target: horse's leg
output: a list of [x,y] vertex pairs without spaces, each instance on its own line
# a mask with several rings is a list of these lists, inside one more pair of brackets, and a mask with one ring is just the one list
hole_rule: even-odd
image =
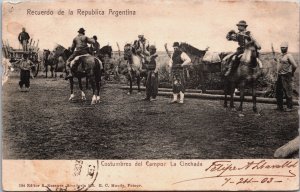
[[96,102],[99,103],[100,103],[100,82],[98,79],[96,82],[96,91],[97,89],[96,98]]
[[132,81],[133,77],[132,79],[132,74],[133,73],[129,72],[129,80],[130,86],[128,94],[127,92],[128,95],[132,94]]
[[89,79],[87,75],[86,78],[86,90],[90,89],[89,88],[89,85],[88,87],[89,83]]
[[69,101],[73,100],[75,96],[74,95],[73,91],[74,83],[73,78],[71,78],[69,79],[70,85],[71,94],[69,100]]
[[137,75],[137,82],[138,90],[138,94],[141,94],[140,86],[141,78],[141,74],[140,71]]
[[83,90],[82,82],[82,78],[80,78],[82,77],[78,78],[78,81],[79,87],[81,91],[81,98],[82,100],[86,100],[86,98],[85,94]]
[[48,66],[49,65],[45,65],[45,71],[46,75],[45,78],[47,78]]
[[230,82],[230,108],[233,109],[234,107],[234,94],[236,86],[235,87],[235,82]]
[[57,62],[54,69],[55,74],[55,78],[57,78],[57,74],[58,64]]
[[229,91],[228,81],[226,80],[225,79],[224,92],[224,97],[225,95],[224,102],[224,108],[227,108],[228,107],[227,102],[227,95]]
[[241,80],[240,85],[240,107],[239,105],[238,111],[243,111],[243,107],[244,95],[245,84],[245,80]]
[[91,76],[89,80],[90,80],[91,86],[93,91],[93,95],[92,99],[91,104],[92,105],[96,104],[97,98],[95,92],[95,85],[96,87],[95,82],[94,76]]
[[54,69],[52,65],[50,66],[51,76],[53,79],[54,75],[53,72],[54,74]]
[[256,100],[256,82],[253,78],[252,80],[252,86],[251,84],[252,88],[252,94],[253,106],[253,110],[256,114],[257,113]]

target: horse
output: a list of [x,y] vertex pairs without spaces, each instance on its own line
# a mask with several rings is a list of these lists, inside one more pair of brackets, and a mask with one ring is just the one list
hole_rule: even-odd
[[[91,103],[91,105],[93,105],[99,102],[100,102],[100,83],[101,79],[102,69],[103,68],[102,63],[99,59],[94,56],[90,55],[86,54],[88,55],[83,55],[75,58],[71,63],[71,69],[73,73],[73,77],[75,77],[78,79],[79,87],[81,91],[81,98],[82,100],[86,100],[85,94],[83,91],[81,80],[84,76],[88,79],[91,84],[92,89],[93,91],[93,95]],[[64,62],[64,66],[66,69],[66,62],[70,55],[71,55],[71,51],[67,49],[60,45],[58,45],[54,50],[55,56],[60,58],[60,60]],[[71,94],[69,100],[70,101],[74,100],[74,94],[73,90],[74,84],[74,78],[69,78]],[[85,66],[83,71],[83,65]]]
[[109,65],[111,64],[110,60],[112,57],[112,47],[108,45],[104,46],[100,49],[98,54],[97,55],[97,56],[101,61],[103,65],[104,69],[103,67],[104,79],[106,80],[110,80],[110,70],[109,72],[110,67]]
[[43,52],[43,62],[45,70],[46,75],[45,76],[46,79],[48,77],[47,72],[48,74],[48,66],[50,66],[51,76],[53,78],[55,72],[55,77],[57,77],[57,73],[58,63],[57,58],[55,58],[52,52],[48,49],[44,49]]
[[[245,87],[247,83],[249,83],[252,91],[253,111],[255,113],[257,113],[256,100],[256,84],[259,74],[259,68],[257,62],[257,54],[256,49],[254,45],[249,44],[245,49],[244,53],[238,58],[237,63],[233,63],[233,68],[231,73],[226,77],[223,75],[225,85],[224,86],[224,93],[225,97],[224,102],[224,107],[227,108],[227,95],[230,95],[230,108],[234,108],[234,92],[235,88],[239,88],[240,92],[240,104],[237,111],[243,112],[243,106]],[[228,54],[228,57],[224,57],[222,61],[224,65],[229,64],[229,62],[235,62],[233,58],[229,61],[230,56]],[[248,60],[244,58],[248,56]]]
[[128,94],[128,95],[132,94],[132,84],[134,77],[137,79],[138,93],[139,94],[141,93],[140,84],[143,73],[142,65],[142,59],[136,53],[135,49],[131,44],[127,43],[124,47],[124,59],[127,60],[127,67],[128,79],[130,83],[130,88]]

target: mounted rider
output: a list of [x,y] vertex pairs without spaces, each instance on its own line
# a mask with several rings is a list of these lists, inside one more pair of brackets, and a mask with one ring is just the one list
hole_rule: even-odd
[[[248,26],[246,22],[247,21],[242,20],[237,24],[239,32],[237,33],[233,30],[229,31],[226,37],[229,41],[237,41],[239,46],[237,49],[237,51],[229,56],[228,60],[229,62],[228,69],[225,73],[225,76],[227,76],[231,73],[232,69],[232,68],[237,66],[241,58],[241,56],[249,45],[254,44],[255,50],[253,50],[252,55],[252,57],[254,57],[258,58],[258,50],[262,49],[261,48],[261,47],[256,40],[249,31],[246,30],[247,26]],[[261,65],[260,61],[257,59],[256,61]]]
[[93,38],[95,42],[96,43],[91,44],[90,48],[91,52],[92,55],[98,57],[99,57],[100,53],[100,44],[97,40],[97,36],[95,35],[94,34]]
[[72,46],[71,47],[72,55],[68,58],[66,66],[66,74],[67,72],[66,80],[72,78],[73,76],[71,68],[72,68],[71,63],[72,60],[77,56],[88,54],[89,54],[89,49],[88,44],[94,44],[95,42],[95,40],[86,36],[85,35],[85,30],[84,28],[80,28],[78,32],[78,34],[73,40]]
[[145,37],[143,36],[145,35],[138,35],[138,41],[137,39],[134,43],[134,46],[136,53],[139,57],[141,57],[143,65],[146,61],[145,57],[150,54],[149,53],[147,49],[149,48],[149,43]]

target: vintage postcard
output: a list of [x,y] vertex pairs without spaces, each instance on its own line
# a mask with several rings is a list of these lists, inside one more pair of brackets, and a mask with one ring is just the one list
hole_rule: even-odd
[[246,191],[299,191],[299,70],[300,66],[299,45],[299,1],[290,1],[186,0],[143,0],[89,0],[49,0],[45,1],[5,0],[2,4],[2,154],[2,188],[6,191]]

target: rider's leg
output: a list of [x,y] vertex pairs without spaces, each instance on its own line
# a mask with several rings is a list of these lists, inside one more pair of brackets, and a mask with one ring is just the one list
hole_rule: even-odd
[[76,56],[80,55],[79,52],[75,51],[74,51],[72,55],[70,56],[66,62],[66,72],[67,76],[65,78],[66,80],[72,78],[73,76],[71,68],[71,62]]

